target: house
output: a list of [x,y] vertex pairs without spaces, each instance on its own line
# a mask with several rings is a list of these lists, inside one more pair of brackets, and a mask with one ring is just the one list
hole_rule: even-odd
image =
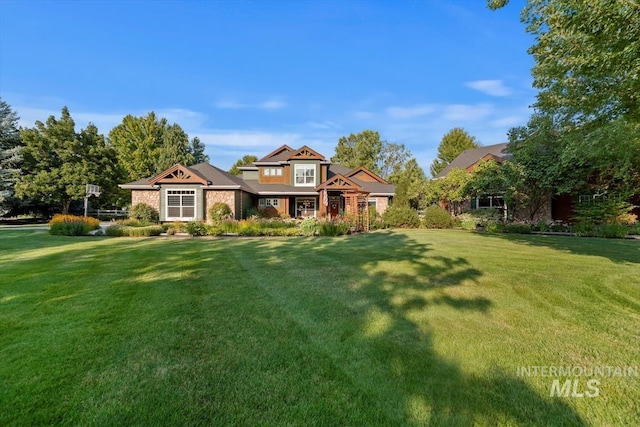
[[236,219],[245,218],[248,212],[259,209],[273,216],[280,215],[300,218],[311,217],[332,217],[348,214],[368,219],[368,206],[374,206],[377,212],[383,213],[395,193],[395,187],[376,174],[363,167],[352,169],[332,163],[321,154],[306,146],[296,149],[283,145],[252,164],[241,167],[242,177],[232,175],[206,162],[187,167],[178,164],[156,176],[120,185],[124,189],[132,189],[132,204],[145,203],[158,210],[161,221],[178,221],[207,220],[207,210],[216,202],[223,202],[230,206]]
[[[491,160],[501,163],[511,160],[513,156],[508,152],[508,142],[465,150],[440,172],[434,179],[444,178],[452,169],[463,169],[470,173],[474,171],[480,163]],[[567,221],[573,216],[572,199],[568,194],[547,197],[537,205],[524,210],[520,209],[515,213],[517,217],[527,218],[533,221],[548,220],[560,220]],[[502,194],[486,194],[471,198],[465,205],[465,209],[500,209],[506,213],[506,208]]]

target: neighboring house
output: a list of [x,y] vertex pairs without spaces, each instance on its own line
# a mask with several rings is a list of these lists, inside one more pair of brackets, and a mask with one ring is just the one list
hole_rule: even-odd
[[[437,179],[445,177],[452,169],[463,169],[470,173],[474,171],[481,162],[491,160],[501,163],[511,160],[512,156],[507,150],[507,143],[503,143],[470,149],[463,152],[458,156],[437,175],[433,178]],[[527,218],[534,221],[547,220],[569,220],[573,213],[571,206],[571,197],[567,194],[553,197],[549,196],[548,200],[540,206],[536,206],[535,210],[527,211],[528,210],[515,212],[516,217]],[[465,204],[465,209],[499,209],[505,211],[506,207],[502,195],[498,194],[484,194],[471,199]]]
[[261,209],[271,215],[287,215],[293,217],[335,217],[342,214],[365,215],[368,219],[368,206],[375,206],[377,212],[383,213],[395,193],[395,187],[374,173],[363,167],[351,169],[332,163],[322,155],[307,146],[296,149],[283,145],[256,162],[239,168],[244,172],[240,178],[206,163],[189,166],[176,165],[154,177],[120,185],[121,189],[132,189],[132,204],[145,203],[157,209],[160,214],[160,221],[180,221],[205,220],[209,209],[215,202],[225,202],[230,206],[236,219],[247,217],[248,210]]

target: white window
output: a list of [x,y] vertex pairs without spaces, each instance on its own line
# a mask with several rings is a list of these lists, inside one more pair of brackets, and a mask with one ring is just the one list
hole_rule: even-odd
[[315,165],[295,164],[295,186],[315,186],[315,173],[316,169]]
[[283,174],[283,169],[281,168],[264,168],[263,171],[263,175],[266,176],[282,176]]
[[368,205],[369,207],[373,207],[377,209],[377,198],[369,198],[368,201]]
[[193,220],[195,217],[195,208],[196,204],[195,195],[195,190],[167,190],[166,197],[166,220]]
[[296,217],[315,217],[316,213],[316,202],[314,198],[296,198]]
[[275,198],[260,198],[258,202],[259,207],[263,208],[268,207],[272,207],[277,208],[279,205],[279,199]]

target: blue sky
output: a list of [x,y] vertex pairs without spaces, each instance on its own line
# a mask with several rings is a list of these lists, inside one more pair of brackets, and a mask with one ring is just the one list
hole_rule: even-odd
[[339,137],[367,129],[378,130],[384,140],[406,144],[428,174],[442,136],[455,127],[462,127],[486,146],[506,141],[508,128],[525,124],[535,98],[530,71],[533,61],[526,51],[534,43],[518,19],[525,0],[513,0],[504,8],[494,12],[486,8],[486,0],[450,1],[267,1],[60,1],[0,0],[0,95],[21,117],[20,125],[32,127],[36,120],[45,121],[50,114],[59,117],[62,106],[68,106],[79,130],[92,121],[105,136],[128,114],[142,116],[152,111],[180,125],[191,137],[198,136],[206,145],[213,164],[226,169],[244,154],[264,155],[283,143],[296,147],[306,144],[330,158]]

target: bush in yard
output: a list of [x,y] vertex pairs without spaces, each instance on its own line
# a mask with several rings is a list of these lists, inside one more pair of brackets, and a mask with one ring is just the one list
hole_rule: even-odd
[[425,209],[423,218],[422,222],[425,227],[430,228],[441,229],[452,228],[454,222],[451,216],[448,211],[438,206],[430,206]]
[[625,238],[629,234],[630,228],[629,226],[622,224],[614,223],[609,224],[603,224],[596,227],[596,233],[597,237],[612,238]]
[[157,211],[152,207],[144,203],[140,203],[135,205],[130,209],[129,214],[130,218],[137,220],[145,224],[151,224],[159,222],[159,215]]
[[300,233],[304,236],[313,236],[317,233],[318,229],[318,221],[314,218],[306,218],[301,222],[299,227],[300,229]]
[[53,235],[79,236],[86,235],[91,231],[99,228],[100,221],[95,218],[70,215],[55,215],[49,223],[50,227],[49,233]]
[[185,228],[186,232],[192,236],[203,236],[207,235],[207,229],[204,223],[199,221],[192,221],[188,222]]
[[385,226],[395,228],[418,228],[420,225],[420,219],[415,210],[408,207],[401,207],[391,206],[386,209],[382,216]]
[[141,237],[158,236],[164,232],[163,226],[157,225],[153,225],[141,227],[122,226],[122,225],[117,224],[110,226],[106,229],[106,235],[112,237]]
[[336,236],[345,235],[349,233],[351,227],[349,222],[339,219],[330,220],[322,221],[318,223],[318,234],[321,236]]
[[120,237],[124,235],[123,231],[123,227],[119,225],[112,225],[106,228],[106,235],[110,237]]
[[223,202],[215,202],[212,206],[208,211],[208,216],[210,220],[213,224],[217,224],[225,220],[232,219],[233,213],[229,205]]
[[532,229],[530,225],[526,224],[521,224],[515,223],[513,224],[507,224],[505,228],[505,229],[508,233],[515,234],[531,234]]

